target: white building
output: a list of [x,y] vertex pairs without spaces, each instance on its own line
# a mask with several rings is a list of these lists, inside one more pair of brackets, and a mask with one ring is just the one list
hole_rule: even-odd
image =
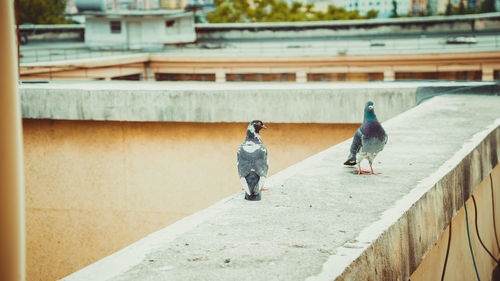
[[120,11],[94,12],[85,12],[86,19],[85,28],[85,46],[95,49],[161,49],[166,44],[192,43],[196,41],[195,27],[193,14],[180,10],[118,10]]
[[[365,15],[370,10],[374,10],[378,11],[378,18],[388,18],[392,16],[393,6],[393,0],[344,0],[338,2],[343,2],[342,8],[343,6],[347,11],[358,10],[361,15]],[[398,15],[407,15],[410,10],[410,0],[396,0],[397,6],[397,11]]]
[[[392,0],[336,0],[332,1],[318,1],[314,2],[316,10],[325,11],[327,10],[328,5],[333,5],[337,7],[342,7],[348,11],[358,10],[361,15],[366,15],[369,10],[374,10],[379,11],[378,18],[388,18],[392,16],[393,5]],[[397,5],[397,9],[398,15],[407,15],[410,10],[411,0],[396,0]]]

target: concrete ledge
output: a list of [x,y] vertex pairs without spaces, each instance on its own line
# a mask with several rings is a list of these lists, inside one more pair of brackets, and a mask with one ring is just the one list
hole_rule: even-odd
[[[152,82],[152,83],[123,82],[52,82],[44,84],[22,84],[20,88],[22,103],[23,118],[44,119],[138,121],[209,122],[246,122],[253,119],[260,119],[269,122],[298,123],[362,123],[362,116],[359,112],[366,100],[373,100],[377,106],[377,114],[380,120],[387,120],[417,105],[417,94],[427,98],[434,95],[449,92],[457,93],[464,88],[468,91],[488,85],[498,90],[496,83],[480,82],[458,83],[453,82],[435,83],[269,83],[185,83]],[[424,90],[432,86],[432,91]]]
[[236,194],[203,211],[180,221],[147,237],[112,255],[63,279],[68,280],[392,280],[407,280],[472,191],[498,163],[500,135],[500,98],[492,96],[438,96],[384,123],[389,136],[387,147],[376,159],[375,170],[383,174],[376,176],[357,176],[353,169],[342,166],[350,144],[350,140],[328,149],[269,178],[262,202],[248,202],[243,200],[243,194]]
[[23,84],[21,88],[23,118],[85,120],[148,121],[200,122],[248,122],[248,120],[259,119],[269,122],[300,123],[362,123],[362,117],[358,112],[366,100],[373,100],[379,107],[378,117],[382,120],[386,120],[414,106],[417,101],[417,91],[415,85],[370,84],[368,88],[366,83],[356,83],[343,85],[326,83],[207,83],[149,83],[119,82],[115,83],[105,82],[77,82],[71,83]]

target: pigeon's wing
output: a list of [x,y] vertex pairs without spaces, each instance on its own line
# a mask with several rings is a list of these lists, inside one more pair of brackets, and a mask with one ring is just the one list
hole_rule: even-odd
[[350,149],[350,152],[348,158],[344,163],[344,165],[349,165],[351,166],[356,164],[356,156],[362,146],[362,143],[363,135],[360,128],[355,132]]
[[267,150],[263,144],[261,147],[257,152],[256,167],[255,169],[257,173],[260,177],[267,177],[269,164],[268,166],[268,159]]
[[355,156],[358,153],[362,146],[362,143],[363,135],[360,128],[354,133],[353,139],[350,150],[350,154]]
[[247,153],[243,150],[243,146],[244,145],[240,146],[237,152],[237,163],[238,173],[240,177],[246,177],[250,171],[251,169],[251,163],[250,163],[245,154]]

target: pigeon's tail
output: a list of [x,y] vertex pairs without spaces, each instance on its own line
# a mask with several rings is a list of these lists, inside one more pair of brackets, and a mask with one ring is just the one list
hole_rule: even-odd
[[346,162],[344,162],[344,165],[348,165],[351,166],[356,165],[356,156],[352,154],[350,154]]
[[245,178],[247,182],[251,195],[248,195],[245,191],[245,199],[253,201],[257,201],[261,199],[260,191],[258,185],[260,178],[255,171],[251,171]]
[[247,182],[251,194],[256,194],[258,191],[258,183],[260,178],[255,171],[250,171],[250,172],[245,178]]

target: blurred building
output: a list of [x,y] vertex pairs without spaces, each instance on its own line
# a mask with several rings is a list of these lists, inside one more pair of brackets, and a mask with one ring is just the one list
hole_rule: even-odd
[[[207,23],[206,16],[207,14],[211,12],[215,12],[216,8],[216,6],[213,1],[214,0],[185,0],[185,4],[184,9],[187,11],[192,11],[194,14],[196,24],[197,23]],[[249,0],[250,3],[252,3],[252,0]]]
[[[427,15],[434,15],[445,14],[447,5],[449,0],[427,0]],[[457,3],[458,5],[458,1],[456,1]]]
[[67,0],[66,3],[68,11],[77,8],[75,8],[77,4],[81,6],[84,5],[88,7],[92,6],[93,7],[102,7],[103,10],[134,10],[138,9],[143,10],[166,9],[183,9],[187,4],[188,0]]
[[180,11],[159,10],[155,11],[137,11],[122,11],[90,14],[86,16],[85,33],[85,44],[89,47],[95,49],[162,49],[165,44],[191,43],[195,41],[196,37],[193,14],[188,12]]
[[[193,13],[175,9],[160,9],[162,2],[151,0],[116,0],[112,1],[102,0],[76,0],[75,2],[78,14],[85,16],[85,43],[87,47],[94,49],[162,49],[165,44],[190,43],[196,41],[196,37]],[[178,4],[184,3],[183,0],[179,0]]]
[[[328,6],[332,5],[336,7],[343,8],[347,11],[359,10],[360,15],[366,15],[368,11],[373,10],[378,11],[378,18],[388,18],[392,16],[393,6],[393,0],[321,0],[280,0],[290,5],[295,2],[298,2],[304,5],[309,4],[314,4],[313,10],[324,12],[328,11]],[[411,10],[412,0],[396,0],[398,15],[405,15],[409,14]],[[251,6],[253,7],[253,0],[249,0]],[[193,1],[202,1],[200,0],[190,0]],[[428,0],[419,0],[423,2]]]
[[427,13],[427,0],[411,0],[410,6],[409,15],[415,16],[426,15]]
[[[378,18],[388,18],[392,16],[393,12],[393,0],[343,0],[339,1],[323,1],[315,2],[315,8],[319,10],[318,7],[323,7],[326,9],[328,5],[332,5],[345,8],[347,11],[351,11],[358,10],[361,15],[366,15],[368,11],[373,10],[378,11]],[[397,7],[397,11],[398,15],[406,15],[412,12],[411,6],[413,5],[412,1],[428,1],[426,0],[396,0]]]

